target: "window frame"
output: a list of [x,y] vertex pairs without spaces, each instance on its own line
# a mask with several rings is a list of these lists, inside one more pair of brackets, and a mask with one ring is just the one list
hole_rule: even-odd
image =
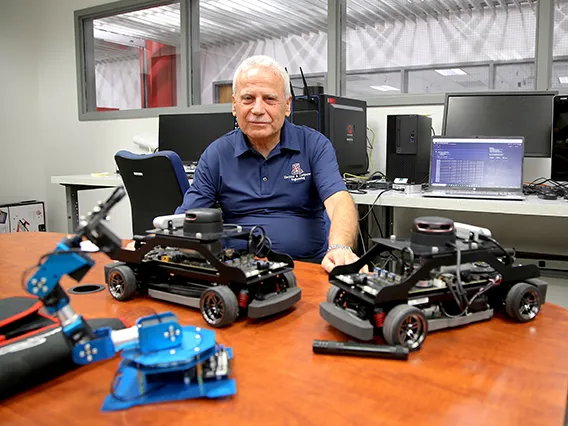
[[[181,38],[180,58],[182,63],[181,70],[182,95],[176,107],[138,109],[114,111],[89,111],[87,102],[92,99],[96,89],[94,81],[94,63],[86,63],[88,49],[94,49],[94,40],[84,39],[89,22],[92,27],[92,20],[144,8],[174,3],[174,0],[121,0],[114,2],[75,11],[74,15],[78,106],[79,121],[158,117],[159,114],[174,113],[224,112],[231,110],[229,104],[200,105],[199,22],[199,0],[180,0],[181,20],[180,24]],[[327,92],[331,95],[346,96],[346,76],[363,70],[346,70],[345,34],[346,30],[346,0],[327,0],[328,47],[327,64]],[[552,90],[552,60],[555,0],[536,2],[536,15],[537,19],[535,45],[535,86],[532,91]],[[360,97],[371,107],[438,105],[444,105],[445,93],[412,94],[402,93],[380,96]],[[495,62],[487,62],[490,67],[490,84],[493,80]],[[414,67],[400,67],[403,76]],[[392,71],[392,69],[377,70],[365,70],[366,73]],[[560,94],[568,93],[568,88],[555,88]]]

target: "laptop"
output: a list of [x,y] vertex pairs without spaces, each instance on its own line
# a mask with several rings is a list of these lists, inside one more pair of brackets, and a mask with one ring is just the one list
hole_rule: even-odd
[[521,201],[525,199],[523,192],[523,171],[524,137],[474,137],[470,138],[458,137],[433,136],[430,165],[430,189],[422,194],[426,197],[462,198],[513,200]]

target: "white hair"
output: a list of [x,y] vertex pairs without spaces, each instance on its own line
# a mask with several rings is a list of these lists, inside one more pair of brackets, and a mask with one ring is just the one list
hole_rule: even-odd
[[236,82],[240,74],[250,69],[259,67],[266,68],[281,76],[283,80],[284,88],[284,93],[287,100],[291,95],[290,82],[289,75],[282,65],[281,65],[271,57],[263,55],[257,55],[245,59],[238,67],[235,72],[232,85],[233,94],[236,95]]

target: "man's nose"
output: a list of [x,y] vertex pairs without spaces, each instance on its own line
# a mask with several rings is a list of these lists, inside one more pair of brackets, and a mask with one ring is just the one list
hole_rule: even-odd
[[257,115],[261,115],[265,113],[265,109],[264,102],[262,98],[258,98],[260,99],[256,99],[253,106],[252,113]]

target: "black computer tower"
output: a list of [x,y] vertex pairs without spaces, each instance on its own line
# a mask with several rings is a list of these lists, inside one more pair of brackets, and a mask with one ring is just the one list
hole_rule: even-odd
[[421,115],[387,115],[387,144],[386,175],[389,180],[393,180],[396,178],[407,178],[409,183],[428,183],[432,138],[431,132],[432,126],[430,117]]
[[367,105],[365,101],[358,100],[322,94],[312,94],[312,95],[295,97],[292,103],[291,121],[297,125],[304,125],[317,130],[326,136],[332,143],[336,152],[340,173],[363,174],[368,171],[368,163],[366,137],[367,133]]

